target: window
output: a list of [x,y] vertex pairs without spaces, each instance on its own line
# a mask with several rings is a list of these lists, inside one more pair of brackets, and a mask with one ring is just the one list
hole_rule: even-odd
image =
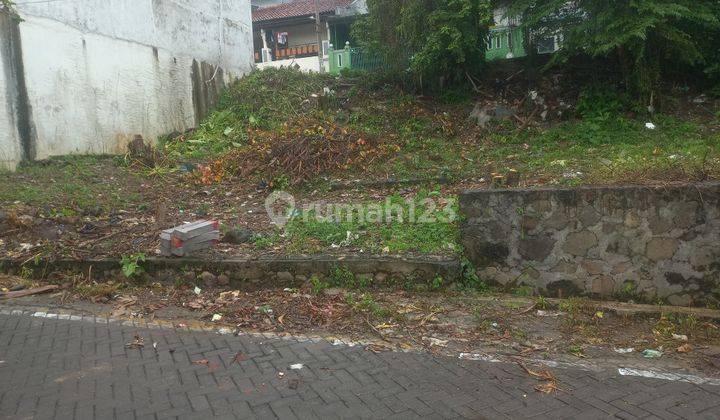
[[551,53],[556,51],[555,37],[549,37],[545,38],[538,39],[537,45],[537,49],[539,54],[544,54]]

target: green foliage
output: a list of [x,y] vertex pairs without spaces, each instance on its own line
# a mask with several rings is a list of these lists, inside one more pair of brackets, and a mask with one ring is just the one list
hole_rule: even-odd
[[553,305],[549,302],[547,298],[543,296],[539,296],[536,301],[536,307],[541,310],[546,310],[551,309]]
[[355,277],[354,273],[344,266],[335,265],[332,270],[330,274],[330,282],[333,286],[342,287],[347,287],[355,284]]
[[15,0],[0,0],[0,12],[5,12],[9,14],[14,20],[19,21],[23,21],[20,17],[15,8]]
[[[78,210],[100,207],[104,210],[133,208],[141,197],[137,194],[128,194],[118,187],[118,183],[100,182],[115,170],[112,160],[96,156],[66,156],[64,157],[54,157],[44,162],[23,165],[14,173],[0,173],[0,202],[11,203],[17,201],[27,204],[44,208],[46,217],[77,215]],[[139,178],[138,174],[127,172],[116,176],[124,183],[132,184]],[[13,177],[21,177],[22,181],[12,181]]]
[[27,280],[27,279],[31,279],[33,277],[34,271],[33,269],[27,266],[22,266],[21,269],[20,273],[20,277]]
[[447,85],[467,82],[467,74],[479,74],[484,60],[485,39],[491,16],[490,2],[485,0],[368,0],[369,14],[361,19],[354,25],[353,34],[364,50],[383,56],[392,71],[400,74],[407,70],[421,88],[425,85],[436,88],[442,88]]
[[591,86],[584,89],[581,93],[576,108],[576,113],[584,118],[597,118],[606,119],[612,117],[616,117],[627,108],[629,99],[615,90],[606,86]]
[[529,297],[533,295],[534,293],[534,288],[531,286],[525,285],[515,287],[512,292],[515,296]]
[[[341,211],[339,217],[335,217],[337,213],[327,215],[325,209],[311,209],[304,211],[289,221],[285,228],[285,234],[290,243],[291,251],[299,253],[312,253],[340,244],[351,245],[373,253],[399,253],[411,251],[426,253],[455,253],[459,251],[459,233],[456,221],[447,218],[451,211],[458,215],[457,200],[450,198],[444,209],[439,205],[433,207],[423,202],[428,196],[429,192],[423,191],[416,198],[415,212],[417,219],[415,223],[409,221],[410,206],[401,195],[390,196],[390,203],[368,203],[357,207],[368,210],[362,214],[358,211]],[[391,212],[393,220],[370,221],[371,211],[384,216]],[[397,216],[397,209],[401,209],[405,218],[401,221]],[[427,215],[427,223],[420,220],[421,215]]]
[[577,315],[581,313],[586,310],[588,305],[586,299],[578,297],[571,297],[560,302],[558,306],[559,310],[567,313],[573,315]]
[[430,286],[430,290],[435,291],[437,291],[441,289],[444,283],[444,280],[442,276],[438,275],[436,276],[435,276],[431,282]]
[[523,27],[540,38],[558,34],[563,36],[562,52],[554,57],[554,63],[562,62],[570,56],[585,55],[600,59],[608,59],[615,63],[624,75],[625,81],[639,93],[647,93],[656,88],[662,77],[664,69],[676,69],[679,64],[690,66],[700,65],[717,56],[717,48],[705,43],[706,34],[717,34],[720,30],[719,9],[715,0],[635,0],[629,1],[581,0],[570,2],[563,0],[519,0],[499,2],[509,4],[508,13],[513,16],[522,16]]
[[583,347],[580,345],[575,344],[577,345],[570,345],[568,348],[568,352],[578,357],[586,357],[584,356]]
[[331,271],[329,278],[329,285],[336,287],[341,287],[347,289],[364,289],[371,285],[372,281],[372,277],[362,276],[356,276],[350,269],[345,266],[335,265]]
[[461,271],[462,281],[461,285],[463,289],[468,290],[480,291],[481,292],[486,291],[488,287],[487,283],[486,283],[478,277],[476,267],[468,259],[464,258],[461,261]]
[[382,306],[375,300],[371,294],[365,293],[360,296],[360,300],[358,300],[351,294],[346,295],[346,302],[355,310],[371,314],[376,317],[381,318],[385,318],[390,316],[393,314],[391,310]]
[[321,280],[318,276],[314,275],[309,279],[311,288],[313,294],[319,294],[330,287],[330,284]]
[[[691,337],[698,335],[701,331],[704,325],[711,325],[709,324],[702,324],[698,318],[693,314],[663,313],[653,329],[657,334],[667,339],[672,337],[673,334],[682,334]],[[712,328],[708,328],[704,332],[709,335],[708,332],[712,332]],[[713,334],[716,335],[717,331]]]
[[259,249],[263,250],[268,249],[278,242],[279,238],[277,234],[265,236],[258,235],[254,237],[253,242],[255,246]]
[[637,293],[637,286],[635,282],[631,280],[627,280],[621,285],[620,290],[616,294],[618,299],[623,300],[631,300],[629,299],[637,300],[641,300]]
[[441,102],[447,104],[458,104],[469,103],[474,99],[473,91],[462,86],[458,87],[452,87],[444,90],[438,95],[437,99]]
[[159,146],[164,148],[170,157],[181,157],[197,159],[215,155],[235,147],[240,147],[247,142],[247,134],[245,130],[250,118],[237,109],[229,108],[218,110],[204,119],[196,131],[188,138],[173,140],[162,139]]
[[274,178],[272,184],[273,190],[280,191],[285,190],[289,188],[291,184],[291,180],[290,179],[287,175],[283,174],[282,174]]
[[143,253],[134,253],[136,254],[126,255],[122,256],[121,264],[123,273],[127,278],[131,278],[135,277],[144,272],[143,268],[141,267],[141,263],[146,261],[146,255]]
[[159,146],[173,159],[188,158],[197,160],[218,155],[234,148],[242,148],[249,140],[249,133],[253,130],[270,130],[277,129],[290,118],[312,111],[303,108],[303,102],[309,99],[311,95],[321,93],[324,87],[333,87],[336,82],[332,76],[314,73],[308,74],[293,68],[269,69],[254,71],[230,86],[221,98],[217,109],[202,122],[196,131],[188,135],[184,135],[172,140],[164,139]]

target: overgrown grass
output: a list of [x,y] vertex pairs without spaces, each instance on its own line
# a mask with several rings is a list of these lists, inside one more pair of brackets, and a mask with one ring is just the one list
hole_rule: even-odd
[[74,216],[81,211],[98,208],[102,210],[121,209],[137,206],[142,200],[142,196],[133,189],[126,190],[120,187],[126,184],[115,178],[116,183],[110,182],[108,170],[116,171],[116,177],[122,177],[124,181],[138,181],[137,175],[116,166],[114,158],[91,156],[69,156],[54,158],[48,161],[20,167],[16,173],[0,173],[0,202],[9,203],[16,203],[42,207],[49,216]]
[[[324,210],[313,209],[296,215],[284,228],[285,237],[289,244],[288,251],[299,253],[311,253],[326,249],[340,246],[358,248],[371,253],[404,253],[408,252],[431,253],[456,253],[460,251],[457,217],[457,200],[453,197],[447,199],[436,197],[436,193],[424,191],[414,198],[412,205],[402,197],[396,195],[381,203],[366,203],[359,206],[362,211],[334,211],[329,214]],[[403,218],[397,217],[401,213]]]
[[400,131],[397,155],[373,167],[368,170],[376,174],[390,174],[400,178],[415,177],[419,173],[431,176],[455,179],[484,177],[491,172],[505,173],[511,169],[520,170],[524,178],[540,183],[549,183],[575,185],[626,182],[631,179],[636,182],[685,180],[694,181],[720,177],[720,131],[713,132],[696,123],[662,115],[653,118],[656,129],[652,130],[645,127],[645,122],[621,117],[584,119],[568,121],[545,129],[536,128],[518,132],[512,127],[499,123],[483,141],[471,145],[455,137],[429,136],[418,119],[408,119]]
[[[460,179],[485,177],[490,172],[504,173],[512,169],[518,170],[533,183],[552,183],[574,185],[596,183],[612,183],[629,179],[641,181],[701,180],[720,177],[720,134],[698,123],[674,117],[660,115],[629,119],[623,115],[637,107],[621,94],[597,86],[583,91],[572,120],[539,128],[528,128],[519,132],[515,123],[501,122],[483,132],[464,122],[472,104],[467,101],[420,101],[415,97],[393,89],[379,91],[357,86],[343,93],[344,106],[322,106],[323,91],[326,87],[332,90],[341,85],[333,76],[310,75],[287,69],[268,69],[252,73],[235,84],[226,92],[216,112],[209,116],[195,132],[162,143],[162,149],[175,159],[203,160],[218,157],[228,151],[262,139],[257,133],[279,131],[282,125],[301,115],[333,120],[351,130],[378,138],[386,156],[367,165],[357,165],[332,176],[347,177],[401,178],[436,177]],[[645,127],[645,122],[653,122],[657,128],[653,130]]]
[[311,104],[318,99],[312,96],[323,92],[324,88],[334,86],[335,79],[330,75],[305,74],[293,69],[267,69],[262,71],[254,71],[231,86],[223,95],[216,111],[206,118],[195,131],[172,140],[163,139],[160,146],[171,158],[200,160],[215,157],[234,148],[238,148],[248,143],[252,130],[275,130],[292,117],[314,112],[316,108]]

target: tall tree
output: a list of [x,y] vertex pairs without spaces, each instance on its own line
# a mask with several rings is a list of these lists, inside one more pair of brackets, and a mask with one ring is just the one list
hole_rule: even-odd
[[703,44],[703,40],[697,33],[717,31],[720,27],[717,0],[511,0],[500,0],[499,4],[508,7],[508,14],[524,17],[523,25],[538,37],[561,34],[563,38],[563,51],[554,58],[555,63],[577,55],[588,55],[594,58],[611,58],[617,60],[627,83],[639,93],[649,93],[657,86],[663,75],[663,66],[668,63],[679,63],[691,66],[705,63],[712,54]]
[[354,36],[366,50],[381,54],[386,60],[391,68],[398,71],[409,71],[411,75],[424,84],[432,84],[437,87],[467,81],[467,74],[477,74],[481,69],[484,61],[485,43],[492,14],[489,0],[368,0],[369,14],[354,26]]

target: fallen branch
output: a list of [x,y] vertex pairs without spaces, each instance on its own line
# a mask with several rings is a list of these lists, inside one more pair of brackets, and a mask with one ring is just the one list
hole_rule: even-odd
[[553,374],[547,369],[536,371],[532,370],[525,366],[522,362],[518,360],[517,363],[527,374],[537,379],[545,382],[541,384],[536,385],[534,388],[536,391],[547,394],[558,391],[565,391],[557,386],[558,381],[554,374]]
[[537,304],[538,303],[533,303],[533,304],[524,310],[518,313],[518,315],[526,314],[530,312],[531,311],[536,308]]
[[99,238],[85,242],[80,245],[80,247],[84,247],[90,245],[95,245],[101,242],[111,238],[117,235],[126,233],[132,230],[133,230],[134,227],[129,227],[131,228],[127,228],[119,230]]
[[383,341],[388,342],[389,342],[381,332],[374,326],[372,324],[369,319],[370,318],[365,318],[365,320],[368,326],[372,327],[371,328]]
[[531,113],[525,121],[516,131],[520,132],[524,131],[531,122],[539,110],[541,106],[536,106],[532,111]]
[[8,292],[0,296],[1,299],[17,298],[32,295],[50,292],[59,289],[59,285],[48,285],[42,287],[22,290],[18,291]]

